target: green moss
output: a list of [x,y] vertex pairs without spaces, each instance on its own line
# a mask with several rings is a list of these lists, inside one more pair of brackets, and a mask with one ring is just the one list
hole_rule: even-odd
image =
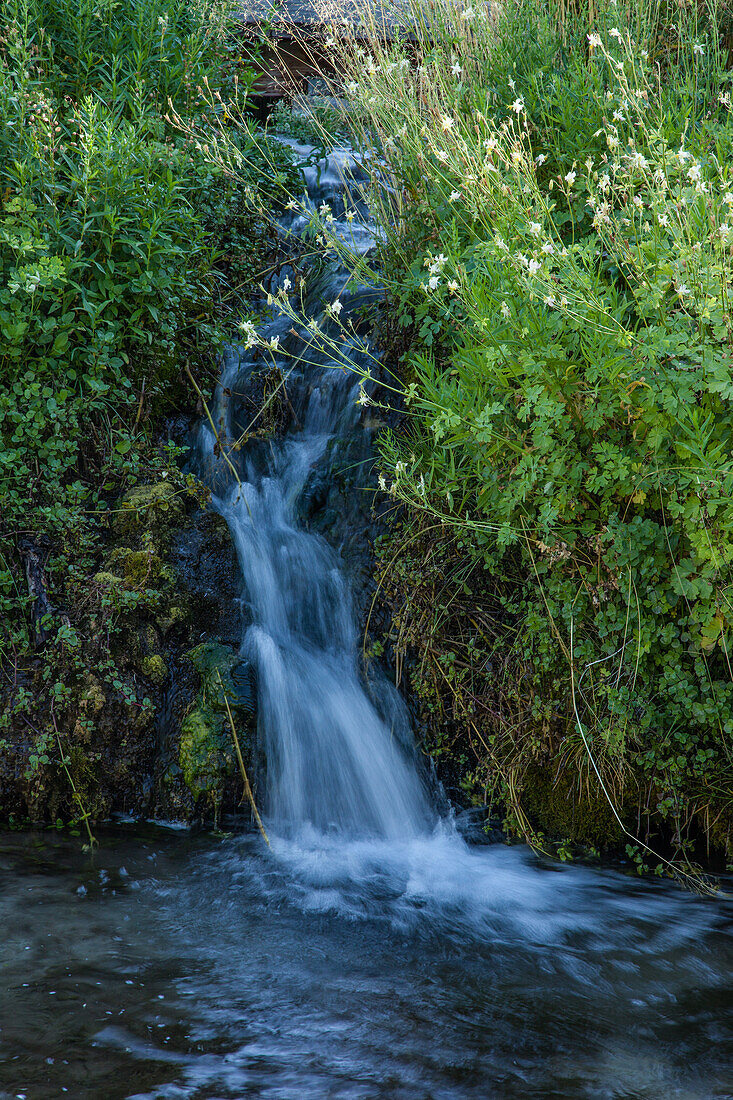
[[103,587],[114,588],[118,588],[123,582],[122,578],[109,571],[105,570],[99,572],[94,575],[94,581],[99,585]]
[[232,670],[241,663],[241,658],[231,647],[215,641],[208,641],[200,644],[186,654],[191,661],[201,677],[201,690],[200,697],[204,706],[220,711],[226,711],[225,695],[234,710],[237,706],[237,690],[232,678]]
[[173,580],[173,576],[170,569],[165,565],[159,555],[149,550],[134,550],[128,547],[117,547],[111,554],[109,560],[109,569],[118,571],[128,586],[140,590],[148,588],[159,588]]
[[161,685],[168,678],[168,669],[164,660],[159,654],[154,654],[143,658],[141,665],[141,670],[143,674],[156,684]]
[[123,537],[133,536],[146,532],[165,536],[171,527],[181,522],[185,512],[185,508],[173,484],[166,480],[155,484],[139,486],[128,491],[121,499],[113,523],[116,532]]
[[[562,774],[555,780],[549,769],[531,767],[524,774],[521,792],[521,804],[535,825],[550,836],[565,837],[577,842],[591,843],[601,847],[617,844],[621,839],[621,830],[602,791],[595,784],[579,790],[576,776]],[[619,811],[623,815],[623,808],[619,806]]]
[[168,608],[156,617],[156,624],[160,630],[164,635],[175,626],[186,621],[190,613],[188,607],[176,605]]
[[196,799],[204,794],[215,802],[220,800],[223,783],[233,770],[233,761],[225,735],[223,717],[208,708],[197,705],[187,713],[182,723],[179,753],[179,761],[185,783]]

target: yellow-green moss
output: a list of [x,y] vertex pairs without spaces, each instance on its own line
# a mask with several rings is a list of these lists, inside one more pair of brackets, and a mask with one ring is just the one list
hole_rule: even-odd
[[140,486],[130,490],[119,500],[113,522],[116,532],[123,537],[139,534],[145,531],[164,533],[170,526],[178,523],[182,520],[185,510],[184,505],[171,482],[163,481],[155,484]]
[[141,663],[141,670],[144,675],[156,684],[161,685],[166,679],[168,675],[168,670],[165,662],[159,654],[153,654],[144,658]]
[[219,802],[221,789],[225,779],[233,770],[231,753],[225,739],[222,716],[207,708],[195,706],[187,713],[182,722],[179,752],[179,761],[186,786],[196,798],[205,793],[215,802]]
[[156,623],[161,632],[165,634],[176,625],[186,621],[189,616],[189,610],[184,606],[175,605],[168,608],[162,613],[156,617]]

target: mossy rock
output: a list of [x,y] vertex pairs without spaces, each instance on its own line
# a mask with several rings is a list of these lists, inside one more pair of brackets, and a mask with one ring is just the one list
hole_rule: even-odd
[[156,625],[163,635],[165,635],[176,626],[186,622],[190,616],[190,609],[186,606],[175,605],[167,608],[155,617]]
[[179,752],[179,762],[183,775],[184,782],[195,798],[206,795],[215,803],[219,803],[224,782],[234,771],[234,761],[225,730],[223,716],[209,708],[196,705],[186,714],[182,722]]
[[171,528],[180,524],[185,514],[185,506],[174,485],[167,481],[162,481],[154,484],[139,486],[126,492],[118,503],[117,510],[113,520],[113,526],[117,534],[123,537],[135,536],[146,532],[165,537]]
[[[549,836],[567,838],[579,843],[589,843],[601,847],[618,844],[622,837],[621,829],[602,791],[592,781],[579,792],[576,775],[567,774],[554,778],[549,768],[534,766],[526,770],[523,778],[521,792],[522,806],[532,821]],[[624,817],[624,806],[618,806],[619,811]]]
[[217,711],[226,712],[226,703],[227,699],[231,709],[252,716],[256,709],[256,699],[253,670],[247,661],[242,660],[239,654],[231,647],[215,641],[207,641],[190,650],[186,655],[191,661],[201,677],[201,688],[200,697],[202,705]]
[[158,686],[162,685],[168,677],[168,669],[164,659],[158,653],[144,657],[141,663],[141,670],[144,676],[145,676]]
[[84,682],[84,688],[80,700],[80,708],[88,714],[95,715],[99,713],[103,708],[107,700],[101,683],[97,677],[89,671],[85,671],[83,680]]
[[159,555],[149,550],[135,550],[128,547],[117,547],[111,553],[108,564],[109,570],[119,573],[128,587],[140,590],[151,588],[159,589],[173,584],[175,580],[174,573],[162,560]]
[[104,570],[95,574],[93,579],[99,586],[107,588],[117,588],[123,585],[123,578],[115,574],[108,570]]

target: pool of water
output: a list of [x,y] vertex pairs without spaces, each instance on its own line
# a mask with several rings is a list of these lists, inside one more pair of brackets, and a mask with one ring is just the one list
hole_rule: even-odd
[[694,897],[669,884],[636,880],[615,872],[545,866],[523,848],[468,846],[450,832],[398,841],[351,841],[312,833],[273,841],[272,852],[251,834],[220,840],[169,829],[108,829],[92,857],[72,838],[51,833],[8,834],[0,838],[0,1097],[51,1098],[266,1098],[270,1100],[489,1100],[493,1098],[733,1098],[732,903]]

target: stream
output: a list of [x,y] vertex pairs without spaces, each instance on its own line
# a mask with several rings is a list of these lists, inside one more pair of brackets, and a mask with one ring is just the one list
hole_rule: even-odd
[[[335,262],[316,271],[308,283],[303,331],[279,315],[260,327],[287,377],[292,423],[283,438],[256,441],[234,454],[237,477],[221,462],[213,433],[204,422],[196,431],[194,460],[233,536],[243,579],[242,653],[257,681],[259,754],[267,765],[258,793],[272,848],[254,832],[222,840],[163,825],[120,823],[100,832],[101,848],[90,857],[71,836],[49,832],[0,836],[0,1098],[195,1098],[199,1100],[480,1100],[535,1098],[733,1098],[733,905],[727,896],[702,900],[669,883],[636,879],[616,871],[549,864],[521,846],[481,843],[466,817],[455,819],[414,748],[407,708],[385,675],[362,672],[357,608],[344,556],[319,531],[304,503],[347,462],[354,469],[357,495],[368,482],[370,436],[354,374],[334,369],[307,348],[305,319],[329,328],[324,303],[342,301],[342,319],[355,318],[351,358],[366,364],[357,310],[375,291],[367,286],[344,293],[345,271]],[[339,232],[364,251],[375,243],[362,199],[354,222],[346,221],[342,175],[364,178],[357,159],[343,150],[305,169],[310,206],[330,202]],[[263,363],[254,350],[229,348],[214,404],[222,436],[233,441],[242,431],[241,395]],[[307,220],[296,212],[281,220],[282,234],[298,236]],[[313,151],[291,143],[304,162]]]

